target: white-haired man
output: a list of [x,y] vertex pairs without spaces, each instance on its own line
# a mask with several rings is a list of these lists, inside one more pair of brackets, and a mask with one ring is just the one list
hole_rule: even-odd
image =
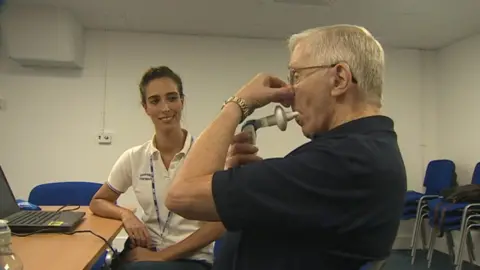
[[[220,258],[213,268],[239,270],[300,269],[357,270],[367,262],[385,258],[389,255],[399,224],[406,187],[406,172],[391,118],[380,115],[382,98],[384,55],[382,47],[366,29],[350,25],[335,25],[305,31],[290,38],[291,52],[289,83],[267,75],[258,75],[226,102],[218,117],[205,129],[192,148],[171,186],[166,203],[169,209],[185,218],[212,221],[222,221],[229,232],[236,232],[239,237],[228,260]],[[296,119],[303,132],[311,141],[297,148],[283,158],[262,159],[256,156],[257,148],[248,144],[248,136],[242,133],[234,136],[235,129],[253,110],[272,102],[279,102],[290,106],[300,114]],[[225,159],[230,169],[224,171]]]

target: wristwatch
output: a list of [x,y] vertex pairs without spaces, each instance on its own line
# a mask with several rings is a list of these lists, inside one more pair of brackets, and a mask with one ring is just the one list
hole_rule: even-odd
[[232,96],[225,101],[222,107],[222,109],[227,104],[231,102],[236,103],[240,108],[242,112],[242,117],[240,121],[241,124],[253,111],[247,104],[245,100],[241,98],[234,96]]

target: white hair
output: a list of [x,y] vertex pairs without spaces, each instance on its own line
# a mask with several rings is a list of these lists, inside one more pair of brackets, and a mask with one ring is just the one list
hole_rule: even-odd
[[372,102],[380,106],[382,101],[383,77],[385,62],[383,49],[381,45],[366,28],[353,25],[341,24],[329,26],[309,29],[297,34],[292,35],[289,40],[289,48],[292,53],[300,43],[301,45],[311,57],[312,65],[328,65],[343,62],[347,63],[360,88],[366,95],[368,102]]

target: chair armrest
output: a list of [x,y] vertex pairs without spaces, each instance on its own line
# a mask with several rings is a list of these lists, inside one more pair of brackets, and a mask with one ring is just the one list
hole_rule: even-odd
[[425,201],[438,198],[441,198],[441,196],[437,195],[423,195],[419,200],[417,204],[417,213],[418,213],[422,212],[425,207],[427,207],[427,204],[425,204]]
[[[480,214],[472,214],[474,215],[469,215],[467,218],[467,224],[471,224],[469,223],[472,222],[472,219],[476,219],[480,220]],[[473,222],[475,222],[474,220]],[[478,223],[477,221],[476,223]]]
[[473,228],[477,228],[480,227],[480,223],[474,223],[469,225],[468,225],[466,229],[469,231],[470,230]]
[[[464,209],[465,213],[467,211],[480,212],[480,203],[470,203],[472,204],[468,204]],[[470,208],[475,208],[471,210],[470,209]]]
[[463,209],[462,220],[460,230],[461,231],[463,231],[464,227],[465,229],[467,225],[469,220],[467,220],[468,213],[470,210],[470,208],[480,208],[480,203],[471,203],[473,204],[469,204]]
[[422,196],[419,200],[419,203],[422,203],[423,201],[439,198],[443,198],[442,196],[438,195],[426,195]]

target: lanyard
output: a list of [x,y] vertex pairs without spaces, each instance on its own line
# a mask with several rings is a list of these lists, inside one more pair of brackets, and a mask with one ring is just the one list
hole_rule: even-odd
[[[155,174],[153,156],[154,155],[150,155],[150,166],[151,180],[153,199],[156,215],[157,217],[157,221],[161,229],[161,236],[160,234],[161,242],[159,243],[162,243],[164,238],[164,234],[166,230],[173,215],[172,211],[168,211],[167,218],[162,228],[160,214],[157,197],[156,195]],[[192,136],[190,145],[187,151],[187,155],[193,145],[194,139]]]

